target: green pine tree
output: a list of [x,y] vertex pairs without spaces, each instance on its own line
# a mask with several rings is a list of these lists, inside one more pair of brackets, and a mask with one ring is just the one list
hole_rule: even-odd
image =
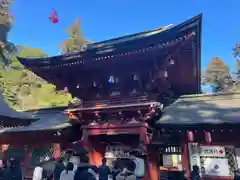
[[60,45],[61,51],[63,54],[66,53],[73,52],[77,52],[83,50],[86,45],[87,44],[91,42],[87,40],[83,37],[82,29],[81,28],[80,19],[77,19],[66,31],[69,37],[62,43]]
[[11,28],[12,20],[13,22],[13,17],[10,13],[10,5],[14,2],[11,0],[3,0],[5,1],[1,1],[0,6],[0,60],[2,63],[2,65],[7,66],[11,63],[11,59],[16,52],[17,50],[14,44],[8,41],[8,34]]
[[228,66],[219,58],[218,57],[214,57],[210,63],[208,65],[204,74],[205,82],[209,84],[215,85],[219,91],[223,91],[227,89],[231,86],[232,86],[232,79],[229,70]]

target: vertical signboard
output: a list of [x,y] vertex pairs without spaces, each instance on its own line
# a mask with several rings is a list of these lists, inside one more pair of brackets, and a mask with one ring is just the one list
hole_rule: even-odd
[[191,171],[193,170],[193,166],[196,165],[199,167],[200,167],[200,159],[199,148],[198,143],[188,143],[189,157]]

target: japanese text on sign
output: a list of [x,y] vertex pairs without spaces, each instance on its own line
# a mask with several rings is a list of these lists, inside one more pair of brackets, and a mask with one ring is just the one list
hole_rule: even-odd
[[213,157],[225,157],[225,148],[220,146],[200,146],[200,156]]

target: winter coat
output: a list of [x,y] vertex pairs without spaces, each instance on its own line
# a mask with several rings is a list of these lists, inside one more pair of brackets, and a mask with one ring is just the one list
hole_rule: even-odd
[[55,166],[53,174],[54,180],[59,180],[60,178],[61,173],[65,170],[65,167],[63,163],[58,163],[60,164],[56,164],[56,166]]
[[197,173],[193,171],[191,173],[191,180],[202,180],[202,179],[199,173]]
[[74,180],[96,180],[96,170],[92,165],[85,163],[87,164],[83,163],[85,164],[80,164],[75,173]]
[[101,165],[98,170],[99,172],[98,171],[99,175],[99,180],[108,180],[108,175],[110,174],[110,170],[108,166],[106,165]]
[[122,172],[121,171],[120,169],[113,168],[115,169],[112,169],[112,174],[113,180],[116,180],[117,175]]
[[239,171],[235,171],[234,174],[234,180],[240,180],[240,172]]
[[35,167],[35,168],[33,172],[33,179],[31,180],[42,180],[42,178],[43,168],[39,166]]
[[38,166],[36,167],[35,168],[33,174],[33,180],[43,180],[47,179],[47,173],[45,169],[42,168],[44,167]]
[[68,171],[68,173],[65,169],[61,174],[60,176],[60,180],[74,180],[75,172],[73,171]]
[[13,167],[11,168],[7,168],[4,170],[3,177],[4,180],[23,180],[23,173],[21,168],[19,167]]

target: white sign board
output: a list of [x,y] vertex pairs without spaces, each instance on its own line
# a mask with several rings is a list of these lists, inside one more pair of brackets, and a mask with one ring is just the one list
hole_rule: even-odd
[[225,157],[226,153],[225,152],[225,148],[221,146],[200,146],[200,156],[209,157]]
[[198,143],[188,143],[189,156],[190,166],[191,167],[191,171],[193,170],[193,166],[196,165],[199,167],[200,167],[200,159],[199,148]]
[[205,171],[204,175],[211,176],[230,176],[229,166],[228,163],[228,159],[226,158],[216,158],[218,157],[213,158],[205,157],[204,160],[203,167],[205,170]]

